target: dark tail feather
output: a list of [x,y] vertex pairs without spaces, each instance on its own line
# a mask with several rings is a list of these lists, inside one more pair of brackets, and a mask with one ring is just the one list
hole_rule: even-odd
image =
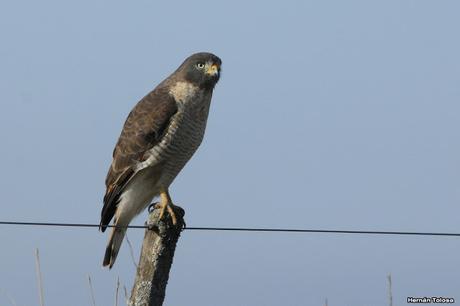
[[109,270],[113,265],[114,264],[116,259],[122,243],[126,232],[126,231],[125,227],[124,229],[114,227],[111,232],[109,240],[105,253],[104,257],[103,264],[104,267],[109,266]]

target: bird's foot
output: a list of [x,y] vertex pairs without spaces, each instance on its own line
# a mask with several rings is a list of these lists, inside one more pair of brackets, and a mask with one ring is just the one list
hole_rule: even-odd
[[170,219],[173,226],[181,230],[185,227],[185,222],[183,221],[185,212],[181,207],[174,205],[167,189],[163,189],[160,193],[160,203],[151,204],[149,208],[149,212],[151,212],[155,209],[159,209],[158,221],[165,221],[166,215],[169,215],[171,219]]
[[172,223],[175,226],[177,223],[177,219],[174,210],[178,208],[173,203],[169,202],[160,202],[155,205],[155,209],[160,209],[160,214],[159,219],[162,220],[165,216],[166,211],[169,215],[170,215]]
[[153,212],[156,208],[159,203],[157,202],[153,202],[155,203],[151,203],[148,207],[148,212],[149,214]]

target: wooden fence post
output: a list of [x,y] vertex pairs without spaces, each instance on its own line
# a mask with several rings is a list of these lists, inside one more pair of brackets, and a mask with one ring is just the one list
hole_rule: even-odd
[[166,288],[177,242],[184,225],[184,210],[176,205],[174,209],[177,219],[177,224],[173,225],[169,217],[163,218],[163,220],[159,220],[159,210],[155,209],[149,213],[147,224],[150,228],[146,229],[140,257],[137,272],[130,299],[129,306],[161,306],[164,300]]

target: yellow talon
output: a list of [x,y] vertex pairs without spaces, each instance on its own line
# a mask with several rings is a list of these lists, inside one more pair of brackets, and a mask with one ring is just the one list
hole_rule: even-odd
[[173,209],[174,204],[172,202],[171,198],[167,189],[161,191],[160,196],[160,203],[158,203],[155,207],[160,209],[160,221],[164,216],[165,210],[168,210],[167,211],[171,217],[171,218],[173,225],[177,225],[177,219],[175,215],[175,213]]

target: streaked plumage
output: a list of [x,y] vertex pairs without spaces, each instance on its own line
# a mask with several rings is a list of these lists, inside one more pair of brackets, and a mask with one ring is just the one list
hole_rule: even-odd
[[119,228],[113,228],[111,233],[104,260],[103,265],[112,267],[114,263],[126,231],[123,227],[129,224],[133,218],[147,207],[155,196],[164,195],[163,209],[168,205],[172,205],[169,198],[168,187],[196,150],[202,141],[204,135],[213,89],[219,78],[221,61],[217,56],[209,53],[198,53],[187,58],[181,66],[169,77],[160,84],[134,107],[127,119],[113,153],[113,160],[106,179],[106,191],[101,217],[100,229],[104,232],[112,217]]

